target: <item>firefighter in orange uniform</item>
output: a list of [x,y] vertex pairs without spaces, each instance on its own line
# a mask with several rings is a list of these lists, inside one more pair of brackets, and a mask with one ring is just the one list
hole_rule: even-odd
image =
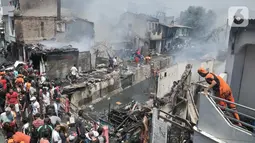
[[[207,95],[209,89],[210,90],[212,88],[216,95],[216,96],[229,101],[231,102],[235,102],[234,97],[233,97],[231,89],[227,83],[221,77],[216,75],[212,73],[210,73],[203,68],[199,68],[198,70],[198,74],[203,77],[204,77],[207,83],[210,84],[209,87],[204,89],[205,95]],[[227,106],[231,109],[236,111],[236,105],[234,104],[230,104],[220,100],[218,103],[219,105],[223,107],[223,111],[226,106]],[[234,118],[237,118],[235,119],[240,120],[239,116],[236,112],[234,113],[233,114]],[[239,126],[241,126],[241,123],[238,123]]]

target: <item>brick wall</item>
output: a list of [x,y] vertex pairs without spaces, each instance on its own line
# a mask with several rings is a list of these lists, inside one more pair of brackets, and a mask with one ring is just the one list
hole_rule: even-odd
[[56,22],[55,17],[15,17],[15,27],[16,37],[17,41],[23,41],[27,43],[29,43],[33,41],[37,41],[46,39],[51,39],[55,37],[56,29]]

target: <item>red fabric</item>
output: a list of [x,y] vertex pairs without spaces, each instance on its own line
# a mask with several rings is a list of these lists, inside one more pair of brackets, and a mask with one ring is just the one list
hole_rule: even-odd
[[3,86],[3,89],[6,90],[7,88],[7,80],[5,79],[1,79],[0,82]]
[[66,98],[65,107],[65,112],[68,113],[70,112],[70,102],[68,98]]
[[7,93],[6,96],[8,104],[17,104],[18,102],[18,96],[17,92],[13,92],[11,95],[11,93]]
[[39,128],[40,126],[44,125],[44,121],[43,120],[39,118],[39,119],[34,120],[33,123],[32,123],[35,128]]
[[28,65],[24,65],[24,69],[28,70],[26,69],[28,69]]
[[103,137],[104,135],[106,139],[106,143],[109,143],[109,131],[108,126],[103,126]]
[[135,60],[136,61],[134,62],[139,63],[139,59],[136,55]]

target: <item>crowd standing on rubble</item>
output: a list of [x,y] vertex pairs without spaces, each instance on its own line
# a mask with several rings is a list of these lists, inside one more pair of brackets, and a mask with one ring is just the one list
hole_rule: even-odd
[[[106,138],[103,135],[104,129],[100,126],[95,126],[93,123],[90,129],[85,128],[85,124],[82,119],[82,109],[79,113],[79,117],[75,118],[70,114],[70,106],[69,99],[61,94],[61,86],[53,81],[49,81],[45,73],[40,74],[37,70],[33,69],[33,66],[30,62],[12,69],[5,70],[5,68],[1,69],[0,74],[0,113],[1,111],[0,120],[0,125],[6,139],[6,142],[11,143],[70,143],[79,142],[89,143],[93,142],[102,143],[106,142]],[[70,70],[72,76],[76,76],[78,71],[75,65]],[[63,103],[63,99],[65,99]]]

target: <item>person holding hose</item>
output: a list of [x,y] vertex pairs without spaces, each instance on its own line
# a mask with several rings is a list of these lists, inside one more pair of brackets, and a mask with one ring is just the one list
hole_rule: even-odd
[[[209,85],[210,86],[204,89],[205,95],[209,94],[208,93],[208,90],[213,89],[213,92],[214,90],[216,96],[229,101],[231,102],[235,102],[230,86],[219,76],[215,75],[214,73],[210,73],[206,70],[203,68],[199,68],[198,70],[198,74],[202,77],[204,77],[206,81]],[[221,100],[218,103],[222,108],[223,111],[226,107],[227,106],[231,109],[237,111],[236,106],[235,104],[227,103]],[[235,119],[240,120],[240,118],[237,112],[234,112],[233,115]],[[241,123],[238,123],[239,126],[242,126]]]

